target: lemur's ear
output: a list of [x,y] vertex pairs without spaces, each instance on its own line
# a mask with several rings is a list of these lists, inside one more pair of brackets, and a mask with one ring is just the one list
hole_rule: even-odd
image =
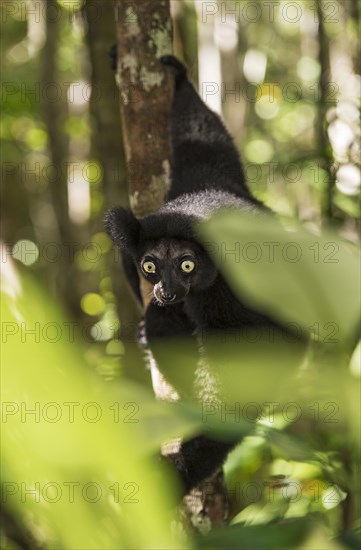
[[140,225],[138,221],[130,210],[122,208],[114,208],[107,212],[104,218],[104,225],[107,233],[115,244],[121,249],[124,249],[131,254],[135,249],[138,243]]

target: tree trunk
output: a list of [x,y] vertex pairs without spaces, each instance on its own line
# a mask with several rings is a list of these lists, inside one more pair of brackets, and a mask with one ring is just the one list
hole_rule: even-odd
[[168,1],[160,2],[152,7],[148,0],[140,0],[131,4],[118,0],[116,5],[118,61],[117,72],[120,95],[120,105],[128,173],[128,180],[130,204],[135,215],[142,217],[158,208],[163,202],[170,183],[171,154],[168,125],[173,93],[172,77],[159,62],[159,57],[172,51],[172,27]]
[[[56,264],[55,282],[56,290],[61,297],[71,315],[81,323],[85,321],[85,317],[80,307],[80,300],[81,294],[79,277],[71,256],[66,251],[68,246],[74,254],[79,244],[79,232],[75,240],[72,223],[69,217],[67,179],[68,181],[67,166],[69,158],[69,138],[63,127],[67,115],[68,107],[66,94],[62,94],[61,98],[56,101],[50,101],[46,97],[42,103],[43,118],[46,125],[49,139],[49,150],[53,174],[49,183],[51,203],[54,210],[57,224],[59,244],[62,248],[61,260]],[[43,92],[59,80],[57,57],[59,43],[60,19],[53,17],[58,5],[56,0],[42,0],[46,26],[46,40],[42,51],[40,84]]]

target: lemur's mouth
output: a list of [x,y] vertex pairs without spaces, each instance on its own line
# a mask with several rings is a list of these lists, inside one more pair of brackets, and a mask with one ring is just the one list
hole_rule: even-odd
[[165,291],[161,286],[155,285],[153,290],[153,294],[155,299],[155,303],[160,306],[171,305],[178,303],[183,300],[188,293],[190,287],[183,287],[176,291],[177,292]]

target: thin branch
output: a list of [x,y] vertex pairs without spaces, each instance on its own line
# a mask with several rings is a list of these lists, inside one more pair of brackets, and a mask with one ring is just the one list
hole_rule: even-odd
[[328,108],[328,99],[330,87],[330,61],[329,40],[324,28],[324,17],[322,0],[317,0],[318,29],[319,45],[319,54],[318,58],[321,70],[320,83],[320,90],[318,114],[316,126],[319,148],[321,152],[322,167],[325,171],[327,175],[327,182],[326,197],[324,209],[324,215],[327,220],[331,221],[333,217],[333,196],[335,184],[335,176],[331,168],[331,164],[333,159],[331,145],[327,134],[326,125],[326,116]]

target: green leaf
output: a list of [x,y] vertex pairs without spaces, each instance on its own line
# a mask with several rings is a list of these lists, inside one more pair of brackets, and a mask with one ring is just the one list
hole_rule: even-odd
[[173,487],[172,479],[150,458],[150,450],[155,451],[155,443],[191,424],[178,418],[175,423],[170,422],[164,431],[153,432],[148,422],[148,434],[143,423],[144,417],[152,415],[157,423],[160,414],[164,414],[161,404],[150,405],[151,399],[136,386],[123,382],[121,390],[117,392],[89,371],[83,359],[81,347],[65,338],[54,339],[54,329],[65,329],[67,323],[50,299],[29,279],[21,279],[7,264],[5,268],[4,292],[1,300],[5,350],[2,360],[2,464],[3,504],[23,522],[42,546],[44,536],[48,548],[96,549],[149,548],[149,541],[158,548],[176,548],[188,546],[184,537],[170,533],[169,513],[172,503],[168,487]]
[[219,214],[198,226],[198,231],[207,249],[236,294],[245,301],[259,310],[266,312],[283,323],[294,322],[299,329],[304,328],[314,334],[316,340],[331,345],[353,345],[359,318],[360,288],[360,260],[358,254],[353,251],[333,233],[327,232],[321,237],[311,234],[301,227],[283,228],[275,219],[265,215],[234,211]]
[[297,520],[287,520],[278,525],[256,526],[243,526],[237,525],[224,529],[215,530],[208,535],[198,539],[198,546],[205,549],[220,550],[248,549],[257,550],[277,550],[294,548],[301,543],[309,530],[309,523],[303,519]]

